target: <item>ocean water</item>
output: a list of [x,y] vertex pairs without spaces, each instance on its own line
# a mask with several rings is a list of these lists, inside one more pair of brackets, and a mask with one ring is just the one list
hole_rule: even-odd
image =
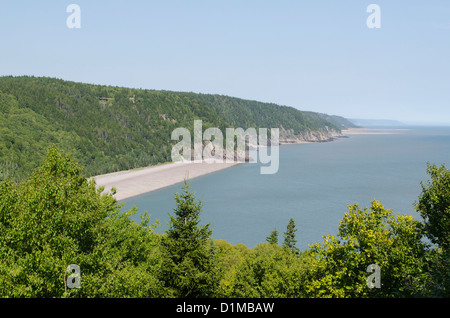
[[[369,206],[372,199],[380,200],[386,208],[391,209],[397,214],[409,214],[420,220],[420,215],[413,209],[421,190],[420,183],[429,180],[426,172],[427,162],[450,166],[450,127],[410,127],[404,133],[384,135],[351,135],[347,138],[340,138],[333,142],[287,145],[280,147],[280,161],[278,173],[271,175],[260,175],[259,170],[259,163],[240,165],[191,180],[190,185],[197,198],[202,200],[203,204],[201,219],[202,224],[210,223],[213,238],[225,240],[233,244],[242,243],[251,248],[259,243],[263,243],[272,230],[277,229],[279,233],[279,244],[283,242],[283,234],[291,217],[295,220],[297,245],[302,250],[308,248],[308,245],[322,240],[324,235],[337,233],[339,222],[348,210],[347,205],[357,203],[362,207]],[[160,225],[156,231],[162,233],[168,228],[169,216],[175,207],[174,194],[182,191],[182,183],[124,200],[123,211],[136,205],[140,212],[147,211],[151,214],[151,223],[159,219]]]

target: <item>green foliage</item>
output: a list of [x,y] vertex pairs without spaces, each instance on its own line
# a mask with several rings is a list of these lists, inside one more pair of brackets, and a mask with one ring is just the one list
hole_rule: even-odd
[[189,190],[188,182],[186,179],[182,194],[177,193],[175,196],[177,206],[174,210],[175,216],[170,215],[170,228],[166,231],[166,235],[162,241],[163,259],[162,274],[168,287],[173,290],[175,296],[182,297],[205,297],[210,295],[213,284],[213,256],[209,243],[212,232],[209,228],[209,224],[203,226],[199,226],[201,207],[201,202],[195,202],[195,198]]
[[84,263],[79,264],[82,272],[82,288],[78,290],[72,290],[79,297],[165,297],[163,282],[158,279],[156,274],[161,266],[159,247],[160,243],[160,236],[153,234],[156,225],[148,225],[149,218],[142,220],[140,224],[133,221],[129,217],[137,211],[135,209],[122,214],[116,210],[106,218],[96,234],[95,246],[92,252]]
[[[54,148],[50,148],[42,165],[26,179],[20,182],[8,178],[0,182],[0,297],[275,297],[448,297],[449,277],[449,264],[446,226],[449,194],[449,171],[443,167],[429,166],[431,181],[424,185],[417,207],[424,218],[424,224],[408,215],[395,215],[374,199],[369,208],[361,209],[357,204],[349,206],[339,226],[337,236],[326,236],[323,241],[302,252],[292,253],[295,243],[295,224],[292,218],[287,227],[284,247],[277,244],[278,234],[275,229],[268,238],[269,243],[260,244],[251,249],[241,244],[233,245],[223,240],[212,240],[209,225],[200,225],[201,202],[196,200],[186,181],[182,193],[175,195],[176,207],[170,219],[170,227],[164,235],[153,232],[159,223],[150,224],[150,216],[145,212],[139,224],[129,218],[138,210],[123,211],[110,193],[102,194],[103,188],[96,189],[95,181],[89,181],[80,173],[83,169],[69,156],[62,155]],[[81,270],[81,288],[68,289],[65,285],[68,264],[78,264]],[[381,288],[369,288],[367,267],[372,264],[379,265],[381,276]],[[437,247],[423,242],[424,233],[428,235]]]
[[55,150],[51,149],[43,166],[30,176],[28,180],[16,186],[8,182],[3,183],[1,195],[1,254],[7,257],[2,257],[1,282],[2,295],[42,297],[52,297],[61,296],[64,288],[63,281],[64,270],[69,264],[79,262],[82,255],[91,249],[96,224],[108,215],[112,201],[111,197],[87,196],[82,195],[89,191],[96,193],[93,184],[79,177],[79,167],[68,160],[59,156]]
[[427,171],[431,178],[432,179],[425,184],[422,183],[422,191],[417,208],[424,220],[426,234],[433,243],[437,244],[448,252],[450,248],[450,171],[443,165],[439,168],[435,165],[428,165]]
[[295,233],[297,230],[295,227],[295,222],[293,218],[290,218],[289,223],[288,223],[286,232],[284,234],[284,238],[283,247],[284,247],[298,255],[299,251],[299,250],[295,245],[297,241],[295,238]]
[[218,284],[213,296],[222,297],[233,297],[233,290],[236,283],[238,267],[245,258],[249,255],[250,251],[245,245],[241,244],[233,245],[223,240],[216,240],[215,243],[216,251],[215,255],[216,267],[215,273],[218,280]]
[[90,176],[162,163],[171,161],[171,148],[175,141],[171,141],[171,133],[175,128],[182,127],[188,128],[192,132],[195,118],[203,120],[203,128],[218,127],[224,132],[227,127],[244,128],[254,127],[270,128],[281,127],[292,130],[296,133],[313,130],[340,129],[321,114],[300,111],[294,108],[233,98],[225,96],[136,89],[78,83],[51,78],[21,77],[0,77],[0,180],[12,176],[18,179],[22,179],[38,167],[44,159],[48,147],[54,145],[66,153],[70,153],[84,168],[84,174]]
[[278,232],[275,228],[267,238],[266,236],[266,240],[269,244],[273,244],[278,245]]
[[[373,200],[370,208],[361,209],[357,204],[349,206],[349,211],[345,215],[339,226],[338,238],[330,235],[326,236],[323,243],[318,243],[312,246],[312,251],[318,258],[318,262],[315,266],[315,277],[310,286],[311,295],[317,297],[389,297],[412,296],[420,294],[421,281],[426,278],[422,276],[427,267],[426,256],[426,245],[421,241],[422,235],[422,224],[409,216],[400,215],[394,216],[391,210],[387,210],[378,202]],[[368,288],[367,283],[367,267],[372,264],[379,265],[382,274],[381,288]]]
[[272,244],[265,243],[258,245],[248,253],[236,267],[235,270],[234,285],[230,293],[232,297],[267,298],[281,297],[285,298],[298,297],[305,297],[307,290],[307,283],[309,280],[311,264],[315,261],[306,251],[299,257],[280,246]]
[[438,245],[438,249],[434,251],[434,262],[431,271],[432,276],[427,285],[430,291],[430,295],[441,297],[450,297],[450,171],[443,165],[440,167],[428,164],[427,171],[431,179],[426,184],[422,183],[422,191],[416,209],[421,215],[424,220],[424,228],[426,236],[434,243]]
[[23,179],[31,171],[37,167],[37,163],[41,162],[45,159],[47,148],[51,145],[58,144],[62,150],[67,151],[79,144],[79,140],[73,135],[57,129],[43,116],[38,114],[29,108],[21,108],[15,96],[0,92],[0,180],[12,177],[16,179]]
[[305,111],[300,111],[296,108],[285,106],[281,106],[271,103],[264,103],[220,95],[210,95],[202,94],[196,95],[190,93],[187,95],[195,97],[206,102],[213,107],[222,119],[233,126],[230,127],[239,127],[246,128],[250,127],[261,128],[282,127],[288,130],[292,129],[296,135],[308,130],[318,131],[327,127],[338,131],[342,128],[353,126],[349,121],[341,117]]
[[[46,297],[81,296],[116,296],[159,295],[157,280],[148,272],[154,261],[149,261],[153,254],[148,252],[156,242],[150,227],[138,227],[127,218],[128,214],[119,215],[120,208],[114,198],[109,194],[102,195],[96,190],[94,181],[89,181],[80,175],[81,168],[69,158],[61,156],[53,147],[49,151],[45,162],[26,181],[16,184],[9,180],[0,182],[0,253],[2,261],[0,265],[0,296],[5,297]],[[68,264],[78,264],[82,271],[82,288],[69,290],[66,295],[64,278]],[[142,278],[146,278],[145,285],[137,284]],[[116,286],[117,293],[113,292]]]

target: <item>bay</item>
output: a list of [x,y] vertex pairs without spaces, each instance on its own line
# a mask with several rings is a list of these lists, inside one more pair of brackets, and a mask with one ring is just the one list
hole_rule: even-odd
[[[291,217],[295,220],[297,245],[302,250],[308,248],[308,245],[322,240],[323,236],[328,234],[335,235],[338,229],[339,222],[348,210],[347,205],[357,203],[362,207],[369,206],[372,199],[379,200],[386,208],[391,209],[397,214],[408,214],[420,219],[419,214],[413,209],[421,190],[420,183],[429,180],[426,172],[427,162],[448,166],[450,155],[450,127],[406,127],[409,129],[395,134],[351,135],[347,138],[340,138],[332,142],[286,145],[280,146],[280,161],[278,173],[271,175],[260,175],[259,163],[245,164],[193,179],[189,183],[197,199],[201,199],[203,203],[201,218],[201,224],[210,223],[214,239],[223,239],[233,244],[241,243],[251,248],[259,243],[263,243],[272,230],[277,229],[279,233],[279,243],[283,242],[283,234]],[[160,225],[155,232],[163,233],[168,227],[169,217],[175,207],[174,194],[182,191],[182,183],[124,200],[124,211],[134,206],[138,207],[139,213],[132,217],[138,221],[140,212],[146,211],[151,214],[151,223],[159,219]]]

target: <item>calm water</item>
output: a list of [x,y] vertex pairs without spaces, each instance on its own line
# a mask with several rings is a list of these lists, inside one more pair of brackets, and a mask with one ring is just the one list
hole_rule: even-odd
[[[305,249],[310,244],[321,241],[324,234],[336,234],[339,222],[347,210],[347,205],[357,202],[362,207],[368,206],[373,198],[382,202],[386,208],[393,209],[395,213],[410,214],[419,219],[413,205],[420,193],[420,182],[428,180],[426,169],[427,162],[449,166],[450,152],[450,128],[414,128],[404,133],[389,135],[355,135],[332,142],[307,144],[289,145],[280,147],[280,164],[278,173],[273,175],[259,175],[259,164],[245,164],[191,180],[190,184],[198,199],[202,199],[204,205],[201,217],[203,223],[210,223],[213,231],[213,238],[224,239],[233,244],[242,243],[250,247],[263,242],[273,229],[277,229],[279,233],[279,243],[283,242],[283,235],[290,217],[295,219],[297,230],[296,235],[298,248]],[[142,213],[145,209],[151,214],[152,222],[158,219],[161,223],[156,232],[162,232],[168,228],[169,215],[175,206],[174,194],[181,191],[181,183],[146,194],[124,200],[126,210],[136,205]]]

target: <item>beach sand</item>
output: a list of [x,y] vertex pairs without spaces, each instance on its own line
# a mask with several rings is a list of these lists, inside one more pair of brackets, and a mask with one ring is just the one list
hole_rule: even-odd
[[228,163],[211,163],[203,162],[199,163],[191,162],[184,162],[180,163],[171,163],[134,170],[122,171],[93,177],[96,181],[97,187],[104,186],[106,191],[109,192],[113,186],[118,191],[114,196],[117,200],[121,200],[179,183],[184,181],[185,178],[192,179],[204,175],[231,167],[241,163],[240,162]]
[[[121,200],[183,182],[185,178],[191,179],[231,167],[242,163],[241,162],[225,163],[213,163],[203,162],[199,163],[191,162],[182,162],[178,163],[171,163],[144,168],[126,171],[122,171],[93,177],[96,181],[97,187],[103,186],[108,193],[112,187],[116,188],[117,192],[114,196],[117,200]],[[341,132],[345,135],[366,134],[391,134],[402,133],[408,129],[384,129],[362,128],[350,128]]]
[[342,133],[345,135],[367,134],[394,134],[403,133],[409,130],[407,129],[388,129],[368,128],[350,128],[346,130],[342,130]]

